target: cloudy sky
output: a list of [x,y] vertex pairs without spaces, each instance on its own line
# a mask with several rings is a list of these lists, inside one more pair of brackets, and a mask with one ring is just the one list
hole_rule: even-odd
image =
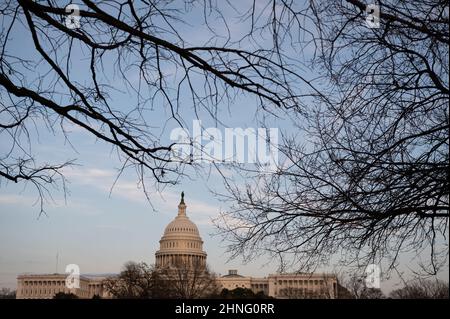
[[[263,276],[276,271],[277,265],[262,257],[245,266],[239,259],[227,263],[228,255],[224,254],[226,242],[215,236],[212,221],[221,211],[228,209],[224,203],[215,198],[209,190],[222,191],[222,181],[217,172],[206,164],[202,171],[185,171],[190,176],[181,180],[178,186],[166,188],[159,192],[150,188],[150,203],[146,198],[133,169],[126,170],[115,183],[121,163],[111,147],[99,141],[76,126],[64,124],[69,140],[59,133],[47,130],[46,123],[36,120],[31,131],[32,148],[41,163],[56,163],[74,159],[76,165],[64,170],[68,181],[66,194],[62,189],[51,189],[52,198],[44,203],[45,214],[40,214],[39,196],[31,185],[0,182],[0,287],[15,287],[17,275],[21,273],[44,273],[63,272],[66,264],[78,264],[82,273],[118,273],[125,262],[132,260],[153,263],[159,240],[166,226],[176,215],[181,191],[185,192],[188,216],[198,225],[211,268],[217,273],[224,274],[229,269],[237,269],[244,275]],[[258,116],[253,98],[236,96],[232,104],[217,105],[218,113],[224,124],[218,127],[258,127]],[[32,59],[36,57],[35,49],[24,26],[16,25],[12,31],[12,37],[9,53]],[[162,141],[168,141],[171,129],[178,125],[175,121],[167,121],[169,110],[163,107],[149,109],[146,118]],[[200,13],[194,12],[186,17],[187,24],[179,29],[189,44],[202,44],[208,37],[208,30],[201,22]],[[185,106],[180,112],[188,128],[191,128],[193,120],[200,118],[205,128],[217,125],[206,111],[195,112],[190,105],[190,97],[182,98],[181,104]],[[134,103],[130,89],[124,86],[121,91],[114,92],[111,97],[116,108],[127,109]],[[273,126],[289,130],[293,123],[279,114],[281,118],[268,120]],[[74,49],[72,62],[84,66],[87,60],[82,50]],[[234,36],[238,37],[246,28],[230,18],[228,22]],[[0,139],[0,148],[2,155],[10,148],[9,140]],[[129,74],[130,85],[138,85],[139,73]],[[83,67],[74,68],[74,77],[83,77]],[[392,282],[385,284],[385,289],[390,289],[396,283]],[[44,72],[47,67],[43,66],[35,72]],[[216,31],[222,27],[219,20]],[[175,72],[167,67],[166,72]],[[34,75],[30,73],[30,82]]]
[[[75,263],[79,265],[83,273],[116,273],[127,260],[154,262],[154,253],[158,248],[158,242],[166,226],[176,215],[181,191],[185,192],[188,216],[197,224],[204,241],[209,263],[216,272],[224,274],[228,268],[239,268],[241,272],[254,275],[263,275],[274,271],[275,265],[263,267],[264,259],[254,264],[243,267],[238,260],[225,265],[226,256],[224,246],[220,239],[212,236],[215,230],[211,222],[225,206],[210,194],[210,188],[221,189],[221,179],[215,170],[206,168],[203,175],[191,174],[191,178],[182,180],[179,185],[157,192],[150,189],[150,203],[146,198],[133,172],[125,172],[114,185],[120,164],[114,155],[109,154],[109,148],[80,130],[75,130],[71,135],[71,142],[76,146],[76,150],[69,147],[57,137],[41,137],[41,143],[35,145],[35,149],[44,159],[53,160],[57,158],[77,158],[77,165],[66,169],[64,173],[68,180],[66,198],[62,190],[52,190],[52,199],[48,198],[44,205],[45,213],[39,216],[40,208],[39,198],[31,185],[2,184],[0,198],[0,286],[14,286],[16,274],[25,272],[46,273],[58,271],[63,273],[65,264]],[[56,269],[56,254],[59,255],[58,269]]]
[[[8,183],[3,180],[0,184],[0,287],[15,287],[18,273],[44,273],[63,272],[66,264],[79,264],[82,273],[117,273],[125,262],[131,260],[153,263],[159,240],[166,226],[176,215],[181,191],[185,191],[188,216],[197,224],[204,241],[204,247],[208,254],[208,261],[214,271],[223,274],[230,268],[238,268],[242,274],[265,275],[275,270],[277,266],[262,259],[251,265],[243,266],[239,260],[226,264],[227,257],[222,239],[210,235],[215,232],[211,221],[225,206],[210,194],[210,189],[221,190],[221,178],[210,166],[201,171],[186,171],[190,176],[180,181],[179,185],[158,191],[149,187],[150,203],[146,198],[133,169],[125,170],[117,182],[118,170],[122,166],[116,153],[111,151],[111,147],[99,141],[78,127],[65,123],[64,128],[68,134],[68,140],[58,131],[52,132],[47,129],[48,124],[36,118],[30,131],[32,150],[40,163],[58,163],[73,159],[77,165],[65,169],[64,173],[68,181],[66,194],[62,189],[51,189],[52,198],[48,198],[44,204],[45,214],[40,214],[39,197],[32,185]],[[256,105],[253,99],[237,97],[230,108],[218,105],[219,115],[228,127],[256,127],[255,115]],[[32,60],[36,59],[37,54],[26,27],[17,23],[12,30],[7,53]],[[163,141],[169,141],[170,132],[178,123],[169,120],[169,109],[162,107],[149,110],[146,119]],[[203,44],[209,36],[198,12],[193,12],[186,20],[180,31],[186,33],[186,41],[191,44]],[[117,84],[111,98],[115,108],[125,110],[135,104],[135,97],[130,89],[117,80],[111,71],[109,81]],[[206,112],[195,113],[190,104],[190,97],[182,97],[181,104],[187,106],[180,111],[186,126],[191,128],[193,119],[200,118],[205,128],[217,125]],[[75,46],[72,58],[72,77],[81,79],[85,76],[82,72],[87,62],[85,53]],[[41,62],[33,72],[28,72],[27,82],[33,82],[37,74],[43,74],[49,67]],[[127,79],[132,87],[139,85],[139,73],[130,72]],[[0,139],[1,153],[6,153],[11,146],[9,139]],[[230,23],[231,30],[236,36],[240,31],[237,24]],[[175,72],[168,65],[164,71],[168,74]]]

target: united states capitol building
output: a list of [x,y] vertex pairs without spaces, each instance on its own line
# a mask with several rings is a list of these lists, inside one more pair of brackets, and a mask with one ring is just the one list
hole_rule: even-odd
[[[225,289],[232,290],[238,288],[245,288],[250,289],[255,293],[262,292],[266,295],[276,298],[337,298],[337,280],[336,276],[323,273],[285,274],[270,274],[266,277],[260,278],[239,275],[237,270],[230,270],[228,274],[217,278],[217,285],[220,290]],[[155,254],[155,264],[156,268],[175,267],[181,263],[197,267],[206,267],[207,255],[203,248],[203,241],[197,227],[188,217],[186,213],[186,206],[183,193],[178,208],[178,215],[166,227],[160,241],[160,248]],[[67,274],[24,274],[18,276],[16,299],[50,299],[59,292],[76,294],[79,298],[92,298],[96,296],[107,298],[111,297],[103,284],[106,277],[81,275],[79,279],[79,288],[67,288],[66,281]]]

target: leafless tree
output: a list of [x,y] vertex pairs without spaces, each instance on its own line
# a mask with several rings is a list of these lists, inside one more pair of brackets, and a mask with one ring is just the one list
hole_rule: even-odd
[[304,290],[300,288],[288,287],[286,288],[280,289],[279,294],[281,296],[288,299],[302,299],[306,297],[306,294]]
[[1,288],[0,291],[0,299],[15,299],[16,297],[16,291],[12,290],[8,288]]
[[104,288],[107,292],[110,295],[114,298],[123,299],[138,299],[161,298],[168,297],[167,292],[165,290],[164,282],[158,272],[154,268],[142,262],[142,263],[129,262],[125,264],[123,269],[119,275],[107,278],[104,282]]
[[203,265],[198,261],[194,261],[193,263],[180,259],[179,261],[169,267],[159,269],[158,272],[164,282],[164,286],[170,293],[170,298],[183,299],[191,299],[206,298],[218,294],[218,287],[215,274],[210,271],[208,267]]
[[217,295],[218,289],[215,273],[210,272],[209,268],[198,264],[187,263],[181,260],[175,264],[169,267],[159,268],[142,263],[129,262],[125,264],[122,271],[116,276],[112,276],[106,279],[104,283],[104,287],[108,294],[114,298],[123,299],[150,299],[161,298],[184,299],[204,298]]
[[[301,103],[298,91],[292,90],[302,82],[310,85],[300,74],[281,60],[282,54],[257,42],[255,37],[244,46],[242,42],[232,40],[227,21],[214,3],[207,1],[95,1],[81,0],[77,17],[73,8],[66,8],[70,1],[4,0],[0,6],[2,21],[0,32],[0,132],[3,146],[0,161],[0,182],[32,183],[40,194],[42,209],[43,197],[51,194],[51,187],[61,185],[65,189],[64,167],[73,164],[73,160],[56,164],[42,162],[33,145],[36,136],[50,130],[51,134],[64,136],[70,144],[70,129],[77,127],[110,146],[118,155],[124,168],[134,167],[141,185],[147,195],[145,180],[154,181],[155,187],[177,183],[183,174],[184,164],[193,164],[189,160],[181,163],[172,156],[173,144],[164,140],[154,126],[171,123],[182,127],[186,125],[181,115],[181,108],[192,108],[196,114],[202,109],[215,117],[218,103],[232,102],[239,93],[254,96],[262,108],[266,109],[273,105],[278,108],[298,107]],[[205,30],[209,32],[201,41],[189,41],[179,33],[186,23],[184,17],[196,12],[203,19]],[[119,105],[116,101],[117,95],[127,91],[129,105]],[[155,108],[166,111],[167,118],[155,118],[151,112]],[[210,25],[212,21],[221,23],[219,32]]]
[[[223,22],[223,30],[230,30],[219,6],[207,1],[82,1],[80,27],[72,30],[64,23],[67,13],[62,1],[3,1],[0,10],[3,20],[0,36],[1,137],[7,151],[0,158],[0,181],[32,182],[42,196],[58,179],[65,183],[60,169],[73,161],[60,164],[40,163],[33,151],[30,130],[46,130],[68,136],[67,125],[76,125],[112,147],[122,159],[123,167],[134,167],[145,192],[145,179],[154,180],[156,186],[176,183],[183,172],[183,164],[171,158],[172,144],[164,142],[151,128],[154,122],[148,108],[163,107],[169,114],[167,120],[183,127],[181,96],[189,95],[194,111],[205,110],[215,119],[218,106],[231,102],[240,93],[255,97],[264,115],[276,114],[280,110],[295,122],[296,132],[285,132],[279,147],[283,162],[274,175],[242,170],[246,187],[226,179],[227,196],[235,205],[217,221],[224,236],[230,240],[230,253],[252,259],[255,254],[266,252],[279,257],[283,267],[289,259],[295,268],[305,270],[327,263],[332,256],[339,256],[347,264],[363,265],[388,260],[390,269],[396,265],[400,253],[407,251],[430,256],[422,266],[428,274],[435,274],[448,260],[448,245],[444,245],[448,231],[449,204],[448,111],[448,4],[444,1],[380,1],[380,28],[368,28],[366,24],[366,4],[358,0],[296,2],[291,0],[254,1],[240,17],[249,29],[240,40],[232,40],[231,31],[222,36],[209,24],[211,20]],[[204,22],[212,36],[205,44],[190,43],[179,34],[183,16],[198,8],[202,9]],[[131,108],[114,104],[115,93],[124,88],[132,94]],[[34,48],[31,57],[18,49],[13,37],[20,33],[25,36],[19,41],[22,48]],[[128,79],[138,73],[138,86]],[[315,80],[307,79],[304,74],[319,75]],[[309,58],[311,71],[302,63]],[[303,144],[298,137],[306,136]]]
[[[318,96],[304,112],[293,110],[289,114],[297,126],[295,133],[285,131],[279,147],[281,164],[273,174],[261,174],[256,170],[239,167],[232,179],[224,176],[227,192],[217,194],[234,206],[216,219],[220,234],[230,241],[229,250],[232,256],[243,256],[249,261],[262,252],[279,257],[281,268],[288,267],[305,270],[338,260],[344,264],[362,267],[368,264],[387,262],[386,273],[396,266],[402,253],[408,252],[420,257],[418,271],[426,275],[437,273],[448,261],[449,181],[449,85],[449,28],[448,3],[444,1],[380,1],[380,28],[369,28],[366,24],[365,3],[357,0],[340,1],[311,1],[301,10],[292,10],[288,3],[274,10],[291,12],[298,20],[306,19],[315,49],[312,62],[321,76],[323,96]],[[243,178],[235,177],[240,172]]]
[[449,299],[449,287],[448,283],[438,280],[424,280],[420,278],[412,282],[406,284],[405,287],[395,290],[390,293],[390,297],[396,299]]
[[364,279],[357,275],[351,275],[348,280],[341,281],[341,283],[345,289],[350,293],[346,296],[341,296],[347,299],[384,299],[385,297],[381,289],[377,288],[371,288],[367,286]]

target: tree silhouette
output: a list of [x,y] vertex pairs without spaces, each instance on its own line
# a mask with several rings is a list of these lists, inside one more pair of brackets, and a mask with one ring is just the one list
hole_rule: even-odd
[[[81,1],[79,13],[79,26],[73,29],[74,17],[68,15],[72,12],[60,1],[43,1],[22,0],[3,2],[0,6],[3,23],[0,32],[0,135],[5,144],[0,161],[0,181],[33,183],[39,193],[42,207],[44,197],[51,194],[51,187],[61,185],[65,189],[64,167],[74,164],[73,160],[58,164],[44,163],[35,153],[32,137],[45,131],[64,136],[70,144],[70,127],[79,128],[112,147],[125,167],[135,167],[139,181],[147,195],[146,181],[153,181],[154,188],[178,182],[185,164],[192,165],[190,161],[182,162],[172,156],[173,144],[162,139],[154,124],[171,123],[182,127],[186,125],[180,112],[188,100],[195,114],[202,109],[214,116],[217,104],[231,102],[237,94],[245,94],[256,97],[262,109],[272,105],[283,108],[297,106],[300,102],[290,87],[301,82],[308,84],[301,74],[290,69],[278,58],[281,54],[256,44],[249,49],[243,47],[239,41],[232,41],[229,34],[224,38],[210,27],[211,20],[224,22],[224,30],[229,30],[221,11],[210,2],[140,1],[107,2]],[[200,45],[187,41],[179,32],[184,25],[183,18],[186,14],[194,14],[195,9],[199,12],[211,37]],[[130,105],[120,105],[116,101],[119,92],[127,91]],[[168,117],[155,119],[149,111],[156,108],[167,113]]]
[[[233,203],[233,207],[218,219],[219,232],[230,241],[230,251],[233,256],[242,255],[250,261],[255,255],[266,252],[280,258],[281,267],[292,266],[299,270],[313,269],[338,255],[343,263],[360,266],[388,260],[390,269],[396,266],[400,253],[407,252],[429,257],[419,266],[428,274],[435,274],[448,261],[448,245],[443,245],[448,232],[449,202],[449,169],[448,6],[445,1],[383,1],[380,6],[380,28],[367,26],[366,4],[358,0],[296,2],[292,0],[255,1],[237,15],[248,29],[238,40],[234,39],[221,5],[207,1],[120,1],[97,2],[83,0],[79,11],[80,27],[72,29],[65,23],[68,13],[60,1],[6,1],[0,5],[3,21],[0,33],[0,135],[5,146],[0,161],[0,181],[33,183],[42,200],[59,181],[65,189],[64,167],[74,162],[42,163],[35,153],[31,138],[35,132],[49,131],[69,138],[66,125],[76,126],[112,147],[122,161],[122,168],[135,167],[140,184],[147,195],[146,181],[152,181],[157,189],[162,185],[177,183],[191,161],[181,162],[172,157],[173,144],[164,141],[151,125],[167,121],[185,127],[181,113],[187,97],[194,112],[207,111],[215,121],[220,121],[218,106],[229,105],[240,94],[255,98],[263,117],[281,113],[292,119],[295,130],[283,132],[279,150],[283,161],[274,174],[261,174],[259,170],[239,167],[235,174],[243,174],[245,187],[224,175],[227,193],[222,195]],[[184,18],[194,10],[199,10],[210,38],[201,45],[189,43],[181,34]],[[124,107],[116,104],[117,91],[130,91],[130,106]],[[166,119],[152,119],[148,108],[162,108],[169,114]],[[222,23],[225,36],[209,23],[213,21]],[[34,52],[17,50],[19,44]],[[137,84],[129,79],[138,74]],[[19,42],[14,36],[23,32]]]
[[395,290],[390,293],[390,297],[396,299],[449,299],[449,287],[448,283],[437,280],[427,280],[419,279],[407,284],[406,282],[405,287]]
[[[397,265],[399,255],[408,251],[414,256],[420,255],[418,272],[435,275],[448,261],[448,228],[449,206],[449,121],[448,52],[449,29],[448,5],[443,1],[382,1],[379,28],[369,28],[366,24],[365,3],[355,0],[342,1],[312,1],[292,14],[300,21],[307,20],[311,37],[316,49],[313,63],[323,82],[323,95],[301,113],[294,109],[291,113],[297,132],[285,132],[279,149],[282,159],[278,168],[273,174],[261,174],[256,170],[238,168],[232,178],[225,178],[226,193],[217,194],[232,203],[232,208],[217,219],[218,232],[230,241],[229,251],[234,256],[242,255],[249,260],[263,252],[279,258],[281,267],[292,267],[298,270],[308,270],[327,263],[334,257],[345,265],[362,266],[373,263],[388,262],[387,272]],[[243,179],[235,178],[240,173]]]
[[78,299],[78,296],[72,293],[57,292],[53,297],[53,299]]

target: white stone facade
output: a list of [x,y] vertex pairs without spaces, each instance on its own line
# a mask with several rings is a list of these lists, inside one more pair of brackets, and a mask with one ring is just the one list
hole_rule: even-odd
[[104,277],[92,277],[80,276],[79,288],[70,289],[66,287],[66,274],[34,274],[30,275],[19,275],[17,279],[17,286],[16,299],[52,299],[54,295],[61,292],[66,294],[71,293],[75,294],[79,298],[92,298],[96,295],[103,298],[108,297],[108,295],[103,286]]
[[237,274],[237,270],[230,270],[229,274],[218,278],[219,288],[231,290],[238,288],[245,288],[250,289],[255,293],[262,292],[266,295],[276,298],[284,299],[289,298],[314,299],[318,298],[327,299],[332,299],[337,298],[337,280],[336,276],[323,273],[321,274],[271,274],[267,277],[263,278],[245,277]]

